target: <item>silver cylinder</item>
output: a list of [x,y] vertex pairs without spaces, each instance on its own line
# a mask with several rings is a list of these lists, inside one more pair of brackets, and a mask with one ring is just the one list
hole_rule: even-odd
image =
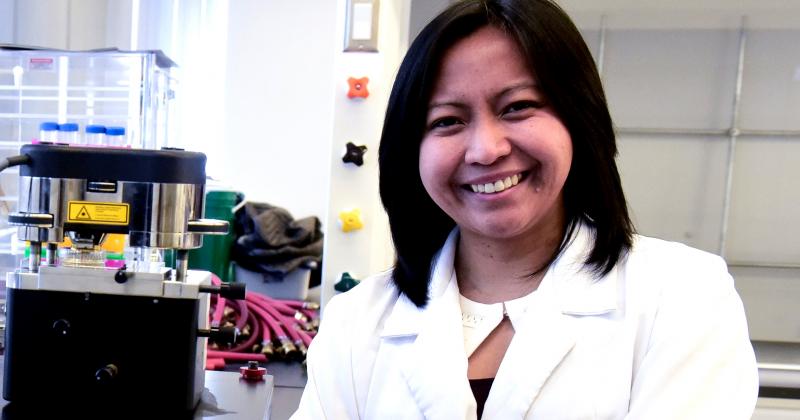
[[28,263],[28,267],[30,272],[35,273],[39,271],[41,260],[41,242],[30,241],[30,250]]
[[188,250],[180,249],[176,251],[176,263],[175,280],[179,282],[184,282],[186,278],[186,274],[188,270]]
[[48,266],[53,266],[57,265],[58,259],[57,253],[58,251],[58,245],[55,243],[48,243],[46,250],[46,262]]
[[189,221],[202,218],[204,199],[204,185],[137,182],[117,182],[114,192],[92,191],[86,180],[30,177],[22,176],[20,180],[20,190],[19,213],[49,214],[53,216],[53,227],[31,226],[20,226],[17,231],[21,240],[43,242],[62,242],[66,231],[105,229],[102,220],[80,220],[70,219],[70,202],[110,203],[127,204],[127,224],[118,224],[113,231],[130,235],[129,241],[131,246],[138,247],[180,249],[194,249],[202,246],[202,235],[189,232]]

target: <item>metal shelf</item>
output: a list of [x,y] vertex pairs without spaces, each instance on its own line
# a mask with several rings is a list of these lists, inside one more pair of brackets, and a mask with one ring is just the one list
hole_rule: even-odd
[[70,96],[66,97],[54,96],[22,96],[0,95],[0,100],[21,101],[39,101],[43,102],[52,101],[61,101],[63,100],[77,102],[89,101],[100,102],[128,102],[131,100],[129,96],[123,97],[115,97],[99,96],[95,97],[81,96]]
[[114,86],[70,86],[64,87],[45,85],[24,85],[19,87],[11,85],[0,85],[0,91],[95,91],[118,92],[129,93],[131,90],[130,86],[126,85],[122,85],[118,87]]
[[[103,118],[104,119],[138,119],[138,116],[133,117],[129,115],[117,115],[109,114],[89,116],[82,114],[67,114],[65,117],[69,120],[82,120]],[[56,115],[49,113],[43,114],[21,113],[0,113],[0,118],[29,119],[51,119],[56,118]]]

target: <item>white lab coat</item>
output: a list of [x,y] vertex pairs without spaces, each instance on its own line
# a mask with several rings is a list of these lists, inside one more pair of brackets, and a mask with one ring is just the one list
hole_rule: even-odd
[[[516,332],[495,378],[485,406],[483,419],[750,419],[755,405],[758,391],[758,373],[741,302],[722,258],[682,245],[637,235],[631,253],[607,275],[598,279],[580,268],[591,243],[592,229],[582,225],[572,243],[547,272],[528,311],[511,320]],[[351,291],[333,298],[325,310],[323,324],[308,353],[308,381],[298,410],[291,419],[432,419],[451,420],[476,419],[476,404],[468,382],[459,297],[453,266],[458,230],[452,233],[437,257],[430,288],[430,304],[422,310],[396,291],[388,272],[366,280]]]

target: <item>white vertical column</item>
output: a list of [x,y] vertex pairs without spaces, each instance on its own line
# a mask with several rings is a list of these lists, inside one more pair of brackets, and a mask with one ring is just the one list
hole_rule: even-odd
[[[343,272],[348,272],[356,278],[363,279],[369,275],[390,268],[394,259],[386,216],[380,203],[378,191],[378,166],[377,155],[384,114],[394,77],[408,44],[410,0],[394,1],[383,0],[380,5],[378,53],[343,53],[347,0],[339,0],[339,6],[335,64],[332,83],[337,87],[334,99],[333,134],[330,149],[330,177],[328,209],[324,224],[326,233],[323,260],[321,302],[325,305],[335,293],[334,286]],[[340,227],[339,212],[359,208],[365,226],[357,231],[343,232]],[[365,99],[348,99],[348,77],[369,77],[368,89],[371,95]],[[362,166],[341,162],[348,142],[368,146]]]

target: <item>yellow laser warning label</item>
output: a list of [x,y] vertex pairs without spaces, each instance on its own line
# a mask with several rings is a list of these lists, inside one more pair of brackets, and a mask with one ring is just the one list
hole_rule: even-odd
[[68,223],[75,223],[96,224],[111,225],[127,225],[129,222],[129,205],[125,203],[106,203],[96,202],[70,201],[68,204]]

